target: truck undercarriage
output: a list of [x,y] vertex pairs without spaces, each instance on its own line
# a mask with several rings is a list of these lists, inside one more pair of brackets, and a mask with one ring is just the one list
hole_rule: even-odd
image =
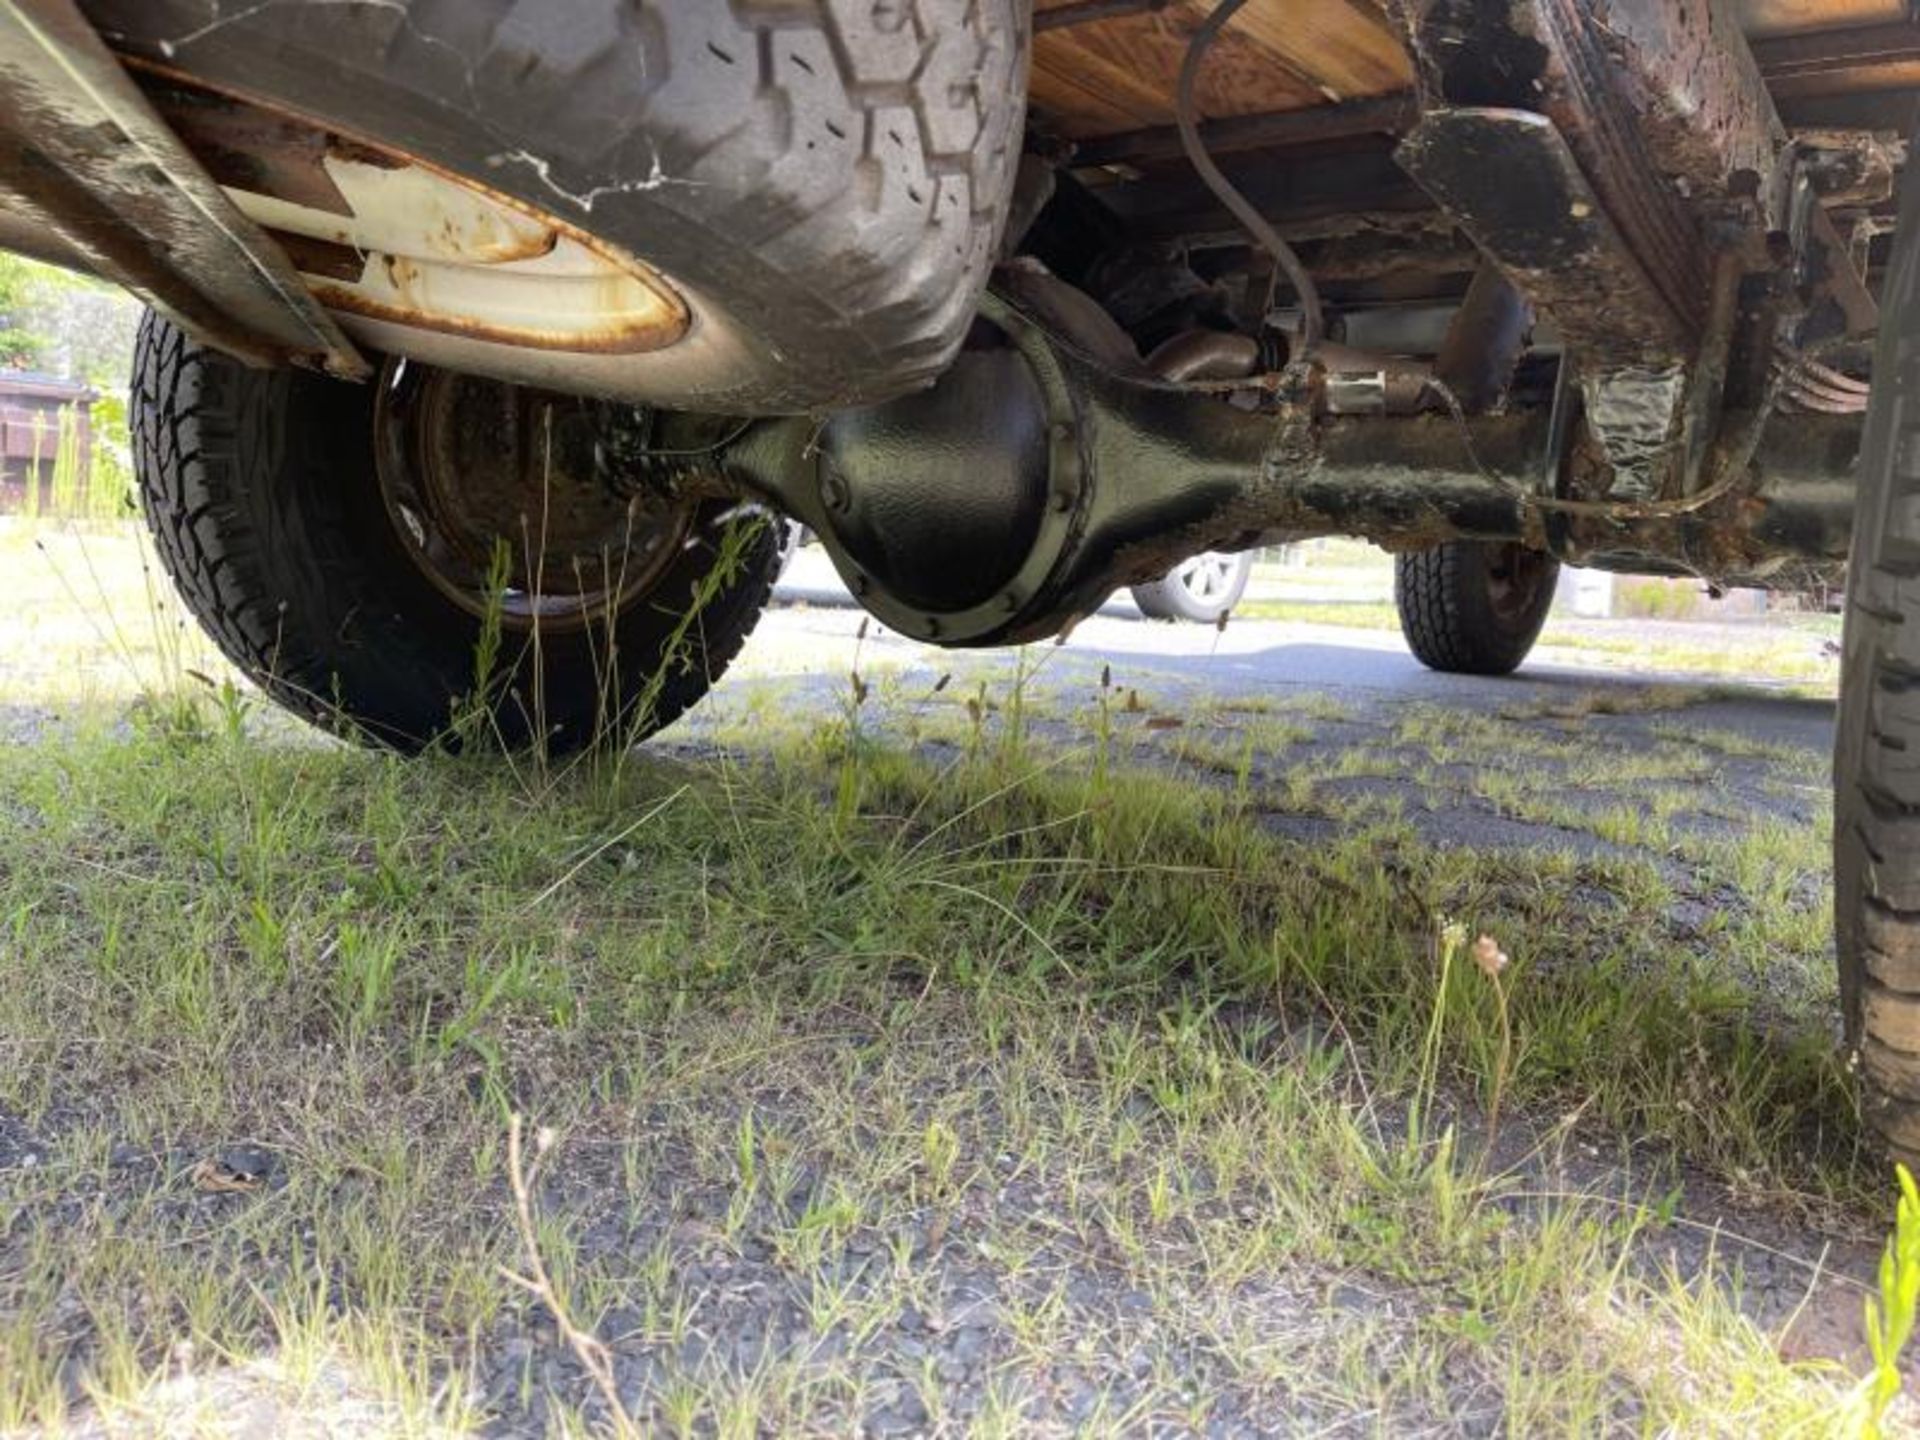
[[1920,26],[1885,0],[1735,7],[1709,0],[1418,4],[1383,13],[1355,0],[1219,6],[1068,0],[1034,15],[1030,113],[993,295],[961,356],[932,389],[810,421],[768,421],[718,446],[682,387],[633,362],[686,342],[690,316],[672,281],[590,233],[591,200],[572,217],[443,170],[379,137],[318,124],[196,69],[198,55],[235,30],[216,10],[194,31],[145,35],[54,2],[10,5],[0,43],[6,86],[0,242],[118,279],[205,340],[253,362],[292,358],[363,377],[369,352],[649,405],[671,461],[650,461],[660,494],[752,492],[814,527],[862,601],[907,631],[953,644],[1030,639],[1059,629],[1117,585],[1152,578],[1187,553],[1338,531],[1409,551],[1456,539],[1512,542],[1581,564],[1795,588],[1830,582],[1846,556],[1852,473],[1912,74],[1920,73]]

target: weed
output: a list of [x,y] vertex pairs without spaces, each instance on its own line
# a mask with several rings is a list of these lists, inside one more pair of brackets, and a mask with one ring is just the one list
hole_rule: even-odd
[[1914,1329],[1916,1310],[1920,1305],[1920,1191],[1905,1164],[1895,1166],[1900,1189],[1894,1234],[1886,1244],[1878,1274],[1878,1296],[1866,1298],[1864,1326],[1875,1367],[1863,1385],[1864,1410],[1858,1431],[1864,1440],[1879,1440],[1887,1415],[1903,1386],[1899,1362]]
[[402,951],[397,935],[387,930],[371,931],[352,921],[343,922],[322,954],[323,960],[330,956],[334,963],[333,989],[341,1026],[351,1039],[361,1039],[384,1021],[390,1011],[395,978]]
[[547,1310],[565,1342],[600,1393],[616,1433],[624,1437],[639,1433],[615,1385],[611,1355],[606,1346],[576,1321],[562,1287],[556,1283],[545,1255],[533,1199],[541,1164],[553,1149],[555,1134],[544,1127],[535,1132],[533,1161],[523,1159],[523,1125],[517,1114],[510,1118],[507,1152],[508,1176],[526,1273],[503,1271],[507,1279],[531,1293]]
[[1466,945],[1466,929],[1459,922],[1437,917],[1433,925],[1432,952],[1435,958],[1436,977],[1432,989],[1433,997],[1421,1050],[1417,1082],[1410,1103],[1406,1142],[1411,1149],[1423,1148],[1434,1138],[1427,1132],[1432,1110],[1437,1097],[1440,1059],[1454,961]]
[[501,667],[504,614],[512,567],[511,548],[503,538],[496,538],[490,553],[489,564],[483,584],[486,598],[473,654],[473,688],[467,696],[454,702],[449,731],[458,748],[465,753],[487,750],[499,736],[493,717],[510,676]]

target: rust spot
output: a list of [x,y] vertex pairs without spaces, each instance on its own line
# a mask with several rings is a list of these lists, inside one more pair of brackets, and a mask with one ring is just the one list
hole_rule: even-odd
[[[436,311],[421,303],[422,270],[403,256],[383,256],[385,274],[399,294],[398,301],[369,296],[349,287],[362,270],[347,274],[340,250],[350,250],[350,232],[308,244],[305,253],[324,269],[299,267],[316,299],[326,307],[388,323],[518,347],[583,354],[639,353],[664,347],[682,338],[692,320],[685,304],[669,282],[628,252],[533,204],[477,179],[357,133],[320,125],[255,93],[212,85],[148,58],[128,55],[125,59],[151,90],[166,90],[174,107],[217,100],[230,159],[239,165],[254,146],[262,149],[253,176],[289,174],[286,154],[297,153],[300,174],[310,167],[327,181],[337,213],[351,214],[319,162],[328,155],[390,171],[414,168],[472,193],[541,227],[537,241],[522,240],[506,226],[480,219],[469,229],[447,214],[424,233],[433,249],[443,240],[450,258],[463,259],[484,251],[489,263],[539,258],[565,238],[589,253],[608,268],[601,292],[588,303],[591,314],[615,317],[603,325],[557,330]],[[636,310],[632,292],[637,285],[660,303],[657,317]],[[275,196],[304,205],[313,191],[301,180],[297,194]]]
[[375,167],[398,170],[406,168],[414,162],[393,151],[343,136],[336,132],[328,132],[327,150],[340,158]]
[[[665,347],[684,335],[685,323],[632,326],[600,333],[575,331],[557,332],[492,324],[471,318],[380,302],[336,284],[318,281],[310,287],[316,299],[326,308],[388,323],[519,348],[583,354],[620,354],[641,353]],[[417,273],[403,257],[386,257],[397,288],[405,289],[417,279]]]
[[278,230],[268,227],[266,231],[286,253],[295,270],[304,276],[321,277],[352,283],[358,280],[363,273],[365,261],[361,254],[348,245]]

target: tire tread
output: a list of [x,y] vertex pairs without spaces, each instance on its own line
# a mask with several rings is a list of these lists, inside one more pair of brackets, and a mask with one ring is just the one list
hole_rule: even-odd
[[1486,548],[1474,541],[1449,542],[1426,550],[1399,553],[1395,558],[1394,597],[1402,631],[1415,657],[1427,667],[1447,674],[1506,675],[1521,665],[1542,628],[1551,602],[1557,563],[1544,581],[1538,606],[1515,626],[1502,625],[1489,606]]
[[[158,558],[190,612],[226,657],[280,705],[322,728],[412,751],[441,738],[445,710],[429,725],[420,705],[399,706],[393,698],[411,685],[432,687],[423,677],[444,677],[439,700],[451,703],[470,656],[397,615],[392,580],[346,532],[305,520],[295,489],[346,483],[340,467],[354,458],[284,443],[288,419],[327,403],[364,404],[368,389],[290,372],[253,370],[192,341],[170,323],[149,312],[137,335],[130,412],[137,487]],[[684,663],[670,663],[648,721],[649,732],[666,726],[706,693],[743,647],[770,596],[777,567],[778,537],[773,530],[748,555],[743,573],[716,594],[691,638]],[[590,741],[595,692],[559,716],[562,749]],[[622,669],[669,663],[622,639]]]
[[1920,331],[1920,189],[1911,168],[1905,177],[1894,252],[1880,301],[1881,317],[1848,572],[1840,707],[1835,750],[1835,920],[1839,981],[1848,1040],[1860,1058],[1863,1117],[1894,1157],[1920,1165],[1920,627],[1905,622],[1920,611]]

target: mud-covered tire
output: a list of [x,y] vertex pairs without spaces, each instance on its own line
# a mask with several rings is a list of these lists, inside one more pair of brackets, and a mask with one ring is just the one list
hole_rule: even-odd
[[1848,1042],[1857,1048],[1865,1121],[1894,1156],[1920,1168],[1920,182],[1912,169],[1905,178],[1893,259],[1882,293],[1872,392],[1858,472],[1858,490],[1848,576],[1835,767],[1835,915],[1839,978]]
[[684,340],[626,360],[634,389],[662,405],[721,413],[794,412],[868,402],[927,384],[950,360],[965,333],[994,258],[1022,145],[1031,0],[801,0],[418,0],[377,4],[233,3],[229,0],[84,0],[82,7],[114,47],[208,86],[427,160],[563,219],[646,260],[682,292],[697,318]]
[[[700,517],[677,556],[654,583],[606,622],[531,637],[506,631],[479,709],[481,619],[438,590],[408,556],[380,490],[374,451],[374,389],[301,371],[252,369],[188,339],[167,321],[149,313],[137,339],[130,416],[138,488],[157,552],[187,606],[226,655],[279,704],[326,728],[407,751],[477,733],[519,748],[542,735],[552,752],[638,737],[670,722],[705,693],[749,635],[768,597],[780,549],[777,526],[761,524],[723,571],[720,506]],[[457,717],[481,722],[465,733],[449,727]]]
[[1459,541],[1396,556],[1394,595],[1401,627],[1412,653],[1423,664],[1436,671],[1494,676],[1509,674],[1521,664],[1537,639],[1551,607],[1559,566],[1552,557],[1515,546]]

